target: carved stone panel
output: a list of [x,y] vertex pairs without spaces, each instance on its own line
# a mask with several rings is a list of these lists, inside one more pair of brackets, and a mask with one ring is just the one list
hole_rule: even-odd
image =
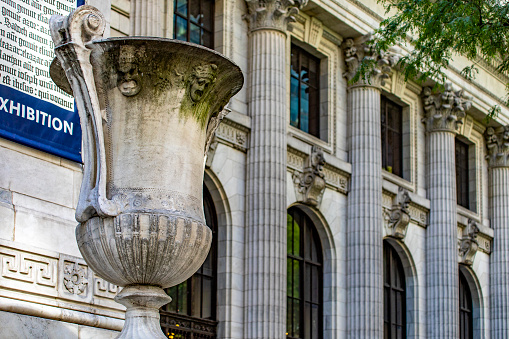
[[325,163],[325,159],[322,150],[316,146],[313,146],[310,154],[307,159],[307,164],[302,174],[294,174],[294,182],[296,190],[296,195],[298,200],[306,204],[313,206],[319,206],[326,186],[325,177],[323,170]]
[[390,210],[384,213],[384,217],[386,221],[387,229],[387,235],[398,239],[402,239],[405,237],[408,225],[411,220],[411,217],[409,211],[409,206],[411,199],[407,190],[400,187],[397,195],[394,197],[392,206]]
[[477,238],[479,231],[476,220],[469,219],[467,227],[464,228],[462,236],[458,243],[458,248],[459,262],[466,265],[472,265],[476,254],[479,247],[479,242],[478,244]]

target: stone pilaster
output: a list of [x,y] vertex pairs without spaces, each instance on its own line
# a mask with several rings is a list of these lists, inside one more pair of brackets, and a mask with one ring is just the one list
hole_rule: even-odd
[[457,338],[459,334],[458,253],[457,214],[455,160],[455,140],[456,128],[461,123],[470,104],[462,95],[461,91],[453,92],[451,84],[447,83],[442,93],[433,96],[430,88],[425,88],[423,92],[423,103],[426,116],[424,120],[427,126],[427,171],[428,193],[430,204],[429,223],[426,236],[427,332],[427,338]]
[[365,338],[374,339],[383,337],[383,235],[382,202],[382,177],[380,103],[380,88],[397,60],[397,55],[382,55],[375,55],[365,43],[372,38],[368,35],[357,39],[346,39],[343,45],[347,70],[344,75],[349,81],[354,77],[363,58],[367,57],[372,59],[376,65],[370,77],[364,78],[349,87],[348,96],[351,126],[350,124],[350,159],[352,166],[351,185],[348,198],[347,269],[348,304],[347,325],[349,338]]
[[300,1],[247,0],[248,14],[244,17],[249,23],[250,61],[249,86],[250,92],[249,111],[252,121],[252,126],[248,153],[247,214],[247,224],[245,236],[246,249],[245,290],[244,306],[248,310],[245,315],[244,338],[284,338],[286,330],[286,258],[287,252],[286,207],[286,128],[287,122],[286,71],[286,27],[288,22],[293,20],[292,14],[298,12],[297,7],[306,4]]
[[494,231],[494,237],[492,251],[490,258],[490,281],[491,337],[495,339],[509,338],[509,287],[507,283],[509,279],[509,214],[508,210],[509,202],[509,126],[505,126],[496,130],[491,127],[487,129],[486,134],[488,153],[486,157],[489,163],[490,172],[489,189],[489,200],[490,224]]
[[131,4],[130,11],[130,36],[146,36],[163,37],[163,27],[164,29],[163,18],[164,4],[162,0],[130,0]]

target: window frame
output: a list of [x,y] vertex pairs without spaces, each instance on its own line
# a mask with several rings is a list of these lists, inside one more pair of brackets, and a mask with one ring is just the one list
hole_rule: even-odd
[[[466,277],[461,270],[459,270],[458,285],[458,295],[459,301],[458,305],[459,309],[459,339],[473,339],[474,318],[473,317],[474,310],[473,295]],[[467,333],[464,333],[466,329]]]
[[[293,231],[296,217],[299,219],[300,223],[299,254],[292,253],[287,248],[287,332],[286,338],[293,339],[307,338],[318,339],[323,339],[323,248],[316,228],[310,217],[297,207],[291,207],[287,212],[287,216],[292,216],[292,230]],[[312,316],[309,317],[309,322],[306,322],[305,314],[306,304],[314,305],[318,306],[318,322],[317,336],[313,337],[312,330],[306,327],[307,323],[311,324],[312,320]],[[290,278],[295,278],[293,271],[293,265],[290,265],[290,259],[293,262],[297,261],[299,264],[298,284],[299,288],[299,297],[290,296],[288,292],[288,288],[295,285],[295,280]],[[293,336],[294,321],[293,307],[290,307],[292,301],[299,301],[299,322],[300,336]],[[313,248],[312,244],[306,245],[304,240],[312,239],[316,253],[316,261],[308,257],[306,251]],[[305,278],[307,269],[311,269],[316,268],[316,275],[310,278],[311,284],[307,287]],[[318,282],[318,302],[313,301],[313,282]],[[309,288],[309,300],[306,299],[306,288]],[[287,227],[290,223],[289,217],[287,220]],[[288,228],[286,236],[290,236]],[[307,331],[310,335],[309,337],[305,336]],[[292,272],[288,272],[290,267],[292,267]],[[296,235],[292,232],[292,238]],[[312,305],[308,310],[312,311]],[[293,240],[291,245],[295,244]],[[291,323],[288,319],[292,319]]]
[[[190,0],[183,0],[187,1],[186,6],[186,14],[180,13],[178,10],[178,0],[174,0],[173,21],[173,39],[177,39],[183,41],[191,42],[191,29],[189,28],[191,24],[198,26],[201,34],[203,30],[208,33],[210,37],[210,44],[203,44],[203,36],[204,35],[200,34],[200,42],[196,44],[198,44],[209,48],[214,50],[215,16],[215,1],[211,0],[191,0],[198,3],[199,5],[199,11],[202,16],[201,10],[203,3],[207,1],[211,1],[210,16],[210,28],[206,28],[203,24],[198,24],[197,22],[193,22],[191,16],[191,7],[197,3],[192,4]],[[177,24],[178,18],[180,18],[186,22],[186,39],[184,40],[177,38],[178,25]]]
[[[404,116],[403,118],[403,107],[384,95],[381,95],[380,100],[380,114],[381,136],[382,160],[382,168],[395,175],[402,178],[404,177],[403,150],[404,146],[403,133]],[[388,137],[390,133],[398,135],[399,149],[394,143],[390,144],[388,140],[395,139]],[[388,163],[388,155],[390,151],[392,153],[393,159],[391,164]],[[395,122],[397,120],[399,121],[399,127],[393,125],[389,125],[389,121]],[[394,166],[396,155],[399,159],[399,166]],[[397,111],[397,115],[393,114],[395,108]],[[389,119],[389,115],[393,115],[391,119]]]
[[[469,151],[470,145],[456,137],[455,140],[455,164],[456,186],[456,200],[458,205],[470,210],[470,174]],[[463,154],[458,155],[458,151],[463,151]]]
[[[322,132],[322,126],[320,110],[321,100],[320,96],[321,88],[321,82],[320,80],[322,63],[320,58],[312,54],[300,46],[292,42],[290,49],[290,125],[300,130],[301,131],[319,139],[323,139]],[[308,114],[308,128],[306,131],[301,124],[303,119],[301,118],[302,109],[301,105],[302,101],[302,85],[310,86],[308,88],[313,89],[314,97],[314,102],[313,106],[309,99],[307,108]],[[303,80],[302,73],[303,56],[308,59],[308,67],[310,62],[314,63],[316,71],[314,80],[310,79],[308,83]],[[297,124],[293,123],[292,118],[292,107],[294,107],[292,99],[294,95],[292,82],[296,80],[297,82]],[[294,53],[298,53],[297,61],[298,63],[297,68],[300,72],[294,72],[299,75],[295,76],[293,71],[294,67],[294,58],[293,57]]]
[[[396,249],[386,240],[383,241],[383,263],[384,315],[384,339],[390,339],[394,338],[398,339],[405,339],[407,335],[407,323],[406,319],[407,307],[407,295],[406,276],[402,260]],[[397,298],[393,297],[395,292],[400,294],[401,303],[399,306],[401,314],[401,324],[393,323],[398,320],[392,319],[394,315],[392,311],[397,307]],[[392,333],[393,325],[398,326],[402,328],[402,335],[398,338],[397,335]],[[393,270],[395,265],[400,279],[399,286],[395,285]],[[386,277],[389,277],[388,282]]]

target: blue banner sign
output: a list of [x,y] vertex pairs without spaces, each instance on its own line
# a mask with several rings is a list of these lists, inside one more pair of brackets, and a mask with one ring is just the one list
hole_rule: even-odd
[[53,44],[49,30],[49,18],[54,14],[67,15],[79,5],[83,4],[84,0],[0,0],[0,136],[19,143],[81,163],[81,134],[80,123],[73,97],[64,92],[55,85],[49,75],[49,67],[54,57]]

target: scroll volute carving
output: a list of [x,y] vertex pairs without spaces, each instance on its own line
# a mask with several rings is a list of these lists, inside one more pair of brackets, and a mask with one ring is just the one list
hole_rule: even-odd
[[479,246],[477,239],[477,236],[479,232],[479,229],[476,221],[469,219],[467,227],[463,231],[463,235],[459,242],[459,262],[466,265],[472,265]]
[[409,193],[406,189],[399,187],[398,193],[394,199],[392,207],[390,211],[386,216],[388,236],[399,239],[403,239],[406,235],[408,225],[411,219],[408,209],[411,199]]
[[318,146],[313,146],[310,154],[307,159],[307,164],[302,174],[294,174],[294,183],[296,188],[297,200],[312,206],[319,206],[326,186],[325,176],[323,172],[323,168],[326,162],[322,151]]
[[401,57],[401,52],[399,48],[395,47],[391,47],[387,52],[377,53],[369,43],[374,40],[373,35],[368,34],[357,38],[349,38],[344,41],[341,47],[342,47],[345,56],[346,70],[343,75],[349,82],[353,79],[359,70],[360,67],[363,60],[373,61],[376,64],[369,75],[364,78],[359,79],[357,83],[352,85],[370,85],[378,87],[384,85],[386,79],[388,79],[393,68],[398,62]]
[[453,91],[451,83],[446,83],[443,92],[435,94],[432,93],[432,89],[429,87],[424,88],[422,96],[423,104],[426,117],[422,120],[427,124],[428,131],[438,131],[443,130],[455,132],[463,122],[466,115],[466,111],[471,108],[471,102],[469,97],[465,96],[463,90]]
[[490,167],[509,167],[509,125],[507,125],[496,129],[492,127],[488,127],[485,133],[486,144],[487,148],[487,152],[486,159],[488,160]]

